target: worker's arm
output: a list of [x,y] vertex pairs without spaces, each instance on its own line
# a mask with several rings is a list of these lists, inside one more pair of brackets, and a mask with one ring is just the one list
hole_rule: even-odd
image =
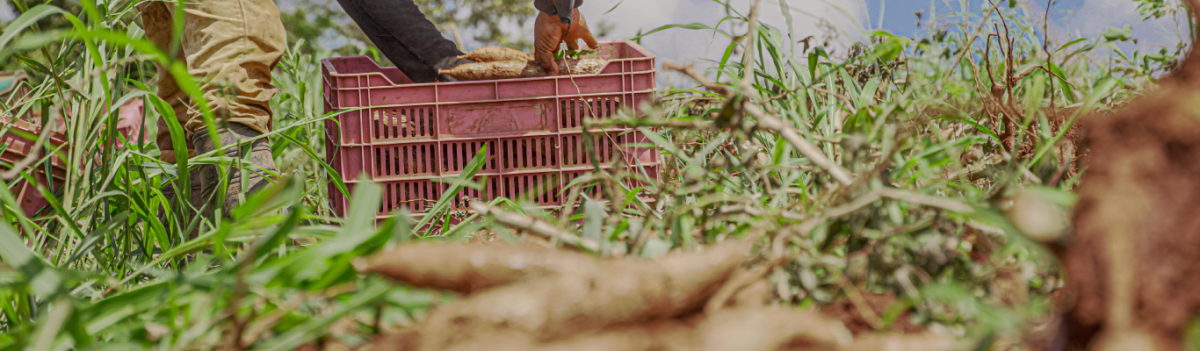
[[449,69],[460,62],[455,58],[462,53],[453,42],[445,38],[423,14],[413,0],[338,0],[349,16],[358,24],[380,51],[414,82],[432,82],[438,79],[437,68]]

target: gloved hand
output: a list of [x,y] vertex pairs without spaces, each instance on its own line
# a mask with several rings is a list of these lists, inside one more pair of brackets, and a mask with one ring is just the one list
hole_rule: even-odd
[[[460,65],[475,62],[468,59],[461,59],[456,56],[448,56],[435,63],[433,67],[435,71],[444,70],[450,70]],[[458,81],[452,77],[445,75],[438,75],[438,80],[445,82],[454,82]]]
[[582,39],[589,49],[598,49],[598,44],[588,27],[585,19],[578,9],[574,9],[572,13],[572,23],[568,24],[561,23],[559,16],[540,12],[535,23],[535,59],[542,68],[550,75],[556,75],[560,74],[558,66],[554,59],[554,53],[558,51],[559,44],[566,40],[568,50],[579,50],[578,40]]

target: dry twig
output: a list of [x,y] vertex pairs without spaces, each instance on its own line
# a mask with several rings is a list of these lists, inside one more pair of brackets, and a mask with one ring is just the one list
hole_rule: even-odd
[[695,70],[694,65],[690,65],[685,66],[669,61],[665,61],[662,65],[663,69],[676,71],[684,74],[691,78],[706,88],[713,92],[727,97],[732,96],[731,91],[727,88],[716,83],[710,80],[702,74]]
[[803,138],[798,131],[787,124],[782,118],[769,114],[758,106],[754,104],[745,104],[744,108],[747,114],[754,116],[758,121],[757,126],[776,133],[787,141],[803,155],[808,158],[815,164],[827,170],[834,179],[845,185],[853,184],[854,178],[850,172],[827,157],[816,145]]
[[950,199],[922,194],[895,188],[883,188],[879,190],[881,196],[891,199],[905,201],[914,204],[938,208],[952,212],[969,213],[975,211],[972,207],[962,202]]
[[472,202],[470,206],[475,211],[481,215],[491,215],[495,217],[496,221],[506,226],[525,231],[550,239],[555,240],[590,251],[600,251],[600,243],[594,240],[566,232],[546,222],[518,213],[505,211],[497,207],[480,202]]
[[[853,184],[854,176],[847,170],[831,160],[814,144],[806,139],[794,128],[788,125],[782,118],[768,113],[755,103],[747,103],[742,105],[747,114],[755,117],[758,122],[757,127],[771,131],[781,136],[804,156],[808,158],[815,164],[827,170],[835,180],[845,185]],[[673,63],[668,62],[663,64],[664,69],[676,70],[687,75],[708,89],[731,98],[735,95],[725,87],[713,82],[696,71],[690,66],[683,67]]]

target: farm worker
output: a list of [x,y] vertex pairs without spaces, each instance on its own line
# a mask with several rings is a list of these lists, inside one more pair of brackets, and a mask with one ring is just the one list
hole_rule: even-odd
[[[277,91],[271,83],[271,71],[278,63],[286,47],[286,35],[278,9],[272,0],[202,0],[185,2],[183,9],[184,22],[178,58],[184,61],[189,73],[198,78],[210,109],[215,113],[220,127],[216,135],[209,135],[199,110],[191,107],[186,95],[163,67],[159,66],[158,95],[171,105],[179,122],[188,136],[189,156],[215,151],[214,138],[222,145],[239,145],[223,149],[223,155],[244,160],[231,166],[226,178],[229,184],[221,205],[227,214],[239,203],[239,197],[264,187],[276,170],[268,141],[260,137],[272,129],[272,113],[269,101]],[[449,69],[471,61],[457,59],[462,53],[427,20],[412,0],[338,0],[347,13],[390,60],[414,82],[429,82],[449,79],[436,73],[438,69]],[[583,0],[534,0],[534,5],[540,12],[535,24],[535,38],[539,63],[553,74],[559,73],[552,57],[558,45],[565,40],[569,49],[578,49],[578,40],[582,39],[591,49],[598,46],[578,9]],[[173,35],[175,2],[148,1],[138,4],[147,38],[162,49],[170,49]],[[192,205],[200,209],[215,193],[221,181],[217,166],[203,165],[192,172]],[[166,120],[159,120],[157,141],[164,162],[176,162]]]
[[[178,121],[187,135],[187,152],[193,156],[215,150],[214,139],[227,148],[218,154],[242,160],[231,165],[226,175],[228,186],[223,202],[209,207],[221,206],[226,214],[239,203],[239,197],[264,187],[276,169],[267,138],[254,139],[270,131],[272,126],[272,112],[269,101],[277,92],[271,81],[271,71],[279,61],[287,46],[285,31],[278,10],[273,0],[201,0],[184,2],[182,30],[178,58],[186,64],[187,71],[196,78],[218,125],[217,135],[210,135],[201,114],[167,71],[160,64],[157,95],[170,104]],[[138,4],[147,38],[162,50],[171,50],[176,2],[147,1]],[[201,209],[214,196],[221,182],[219,169],[214,165],[201,165],[191,172],[192,205]],[[162,152],[163,162],[175,162],[177,158],[173,150],[169,129],[165,120],[159,120],[156,142]],[[168,198],[174,200],[174,188],[168,187]]]
[[[354,20],[373,43],[403,72],[416,83],[451,80],[436,73],[440,69],[449,69],[471,61],[457,59],[462,53],[453,42],[441,35],[436,28],[421,12],[413,0],[338,0],[345,11]],[[577,8],[582,5],[582,0],[534,0],[534,6],[539,12],[535,25],[536,59],[551,75],[560,73],[552,55],[563,41],[567,42],[568,49],[578,50],[578,40],[582,39],[592,49],[597,48],[597,44]]]

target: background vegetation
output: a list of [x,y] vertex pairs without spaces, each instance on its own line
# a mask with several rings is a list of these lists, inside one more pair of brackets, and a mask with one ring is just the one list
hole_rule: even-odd
[[[594,241],[593,255],[656,257],[675,249],[762,233],[762,257],[783,260],[770,276],[777,301],[800,306],[857,306],[855,315],[880,331],[907,324],[975,340],[1003,340],[1043,323],[1051,309],[1047,296],[1063,283],[1051,254],[1027,238],[1052,239],[1065,229],[1078,176],[1086,171],[1086,151],[1076,124],[1081,117],[1110,110],[1146,88],[1176,64],[1184,46],[1149,53],[1123,52],[1113,44],[1134,39],[1116,28],[1093,38],[1048,43],[1041,16],[1006,2],[980,5],[971,11],[941,14],[917,38],[874,32],[844,55],[831,57],[824,48],[795,43],[789,30],[756,23],[753,9],[731,7],[729,21],[749,22],[749,33],[730,33],[700,25],[668,26],[664,30],[702,30],[731,39],[725,55],[708,73],[670,65],[665,68],[695,74],[698,87],[665,87],[657,103],[604,122],[639,127],[666,159],[661,181],[634,172],[595,172],[566,194],[568,212],[546,213],[516,199],[498,199],[495,205],[550,222],[562,232]],[[227,220],[187,222],[179,209],[170,209],[162,190],[180,182],[180,168],[204,164],[228,165],[230,160],[203,154],[175,165],[160,163],[153,144],[131,143],[123,147],[77,147],[55,150],[69,164],[64,190],[39,189],[54,202],[34,219],[24,216],[8,188],[29,172],[6,177],[0,199],[0,349],[229,349],[290,350],[314,341],[337,340],[350,346],[419,320],[428,308],[455,297],[356,274],[350,261],[401,242],[416,240],[464,240],[483,234],[514,242],[532,234],[486,217],[455,223],[436,219],[463,215],[449,206],[450,193],[417,224],[405,212],[373,227],[380,194],[370,183],[356,187],[347,219],[332,217],[326,188],[332,175],[324,160],[322,100],[319,59],[347,53],[311,46],[334,20],[326,4],[301,2],[288,20],[313,26],[289,26],[294,44],[276,72],[276,130],[269,135],[282,180],[275,186],[251,198]],[[176,61],[144,40],[133,1],[81,2],[30,5],[0,35],[0,61],[33,74],[31,97],[3,109],[13,116],[41,110],[47,127],[62,117],[71,145],[109,145],[118,138],[116,106],[134,98],[146,100],[146,129],[170,110],[152,94],[153,61],[163,63],[197,99],[196,86]],[[482,28],[479,42],[528,45],[497,22],[527,20],[528,10],[510,3],[431,1],[423,3],[443,25]],[[1171,2],[1141,0],[1147,17],[1178,11]],[[889,307],[881,313],[862,306],[863,296],[884,296]],[[580,188],[603,184],[608,201],[592,199]],[[485,5],[504,8],[478,19]],[[626,178],[639,180],[643,187],[621,186]],[[203,234],[188,238],[194,226]]]

